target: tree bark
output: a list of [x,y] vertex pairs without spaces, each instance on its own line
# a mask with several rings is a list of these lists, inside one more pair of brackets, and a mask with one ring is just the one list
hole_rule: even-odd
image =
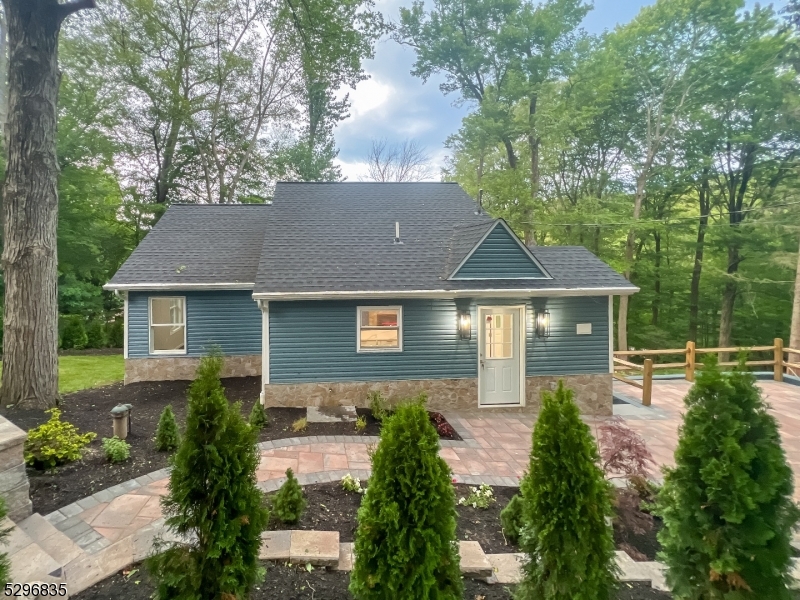
[[[627,331],[627,321],[629,296],[623,295],[620,298],[618,313],[618,350],[628,350]],[[637,187],[634,201],[633,222],[639,221],[650,164],[652,164],[652,158],[648,156],[648,160],[637,179]],[[635,241],[635,230],[633,226],[629,229],[626,241],[626,249],[625,253],[626,263],[626,269],[624,275],[626,279],[631,280],[632,270],[632,266],[634,261]]]
[[[800,349],[800,249],[798,253],[796,276],[794,287],[794,294],[790,332],[789,347],[795,349]],[[800,354],[790,353],[788,356],[788,361],[794,363],[800,363]],[[800,374],[800,369],[796,368],[790,368],[789,372],[796,375]]]
[[537,108],[537,95],[532,95],[529,101],[529,129],[528,140],[531,157],[530,169],[531,185],[531,205],[528,217],[529,222],[525,232],[526,239],[525,240],[526,245],[536,245],[535,236],[535,202],[538,196],[540,180],[540,138],[536,135],[533,121]]
[[706,174],[699,190],[699,197],[700,219],[698,225],[694,262],[690,287],[689,328],[689,340],[697,342],[697,336],[699,320],[699,306],[700,284],[704,254],[704,240],[707,228],[710,211],[710,191],[706,169]]
[[[738,247],[731,245],[728,250],[728,265],[727,272],[730,276],[726,282],[724,287],[721,305],[719,338],[718,343],[719,347],[729,347],[731,343],[731,338],[733,318],[733,314],[738,288],[736,280],[732,277],[738,270],[739,263],[741,262],[739,255]],[[719,352],[719,362],[728,361],[730,356],[729,352]]]
[[661,274],[660,270],[661,264],[661,237],[660,232],[656,231],[654,234],[655,246],[654,269],[654,296],[651,307],[652,307],[652,317],[651,321],[653,326],[658,326],[659,322],[659,317],[661,294]]
[[92,0],[81,0],[60,4],[55,0],[3,0],[8,25],[9,71],[8,119],[5,134],[8,162],[3,188],[3,220],[4,242],[2,261],[5,283],[5,296],[2,385],[0,389],[0,404],[28,408],[51,408],[58,400],[57,269],[58,164],[56,157],[56,113],[59,79],[57,60],[58,35],[63,18],[75,11],[93,6]]

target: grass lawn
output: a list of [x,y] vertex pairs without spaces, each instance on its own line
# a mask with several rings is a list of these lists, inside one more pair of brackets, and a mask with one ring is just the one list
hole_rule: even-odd
[[[122,354],[108,355],[59,356],[59,393],[64,394],[84,389],[98,387],[121,381],[124,376],[124,360]],[[2,374],[2,364],[0,360],[0,378]]]

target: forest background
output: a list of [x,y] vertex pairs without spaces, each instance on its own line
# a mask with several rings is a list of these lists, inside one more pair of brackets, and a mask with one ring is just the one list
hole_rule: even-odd
[[[615,309],[618,347],[652,348],[679,347],[694,339],[700,346],[769,344],[774,336],[789,340],[800,243],[800,87],[800,1],[778,11],[769,6],[746,10],[739,0],[661,0],[643,9],[634,20],[602,35],[588,35],[579,25],[592,6],[577,0],[441,0],[409,4],[397,14],[380,14],[370,0],[106,0],[67,23],[60,39],[59,152],[59,305],[63,347],[121,345],[120,299],[101,288],[172,202],[253,203],[269,201],[277,180],[339,181],[335,128],[348,115],[349,97],[343,92],[366,78],[363,65],[380,39],[411,46],[417,56],[413,74],[422,81],[443,76],[442,92],[470,108],[459,130],[446,140],[450,158],[438,178],[459,183],[493,215],[505,218],[528,244],[582,244],[631,279],[642,291]],[[421,163],[417,169],[383,170],[396,178],[414,179],[432,173]],[[5,21],[0,19],[0,43],[5,51]],[[0,118],[4,117],[7,94],[1,90]]]

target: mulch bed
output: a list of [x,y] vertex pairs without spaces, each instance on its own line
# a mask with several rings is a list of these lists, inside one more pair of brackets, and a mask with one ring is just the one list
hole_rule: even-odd
[[[265,582],[255,588],[249,597],[253,600],[353,600],[348,590],[349,573],[316,569],[309,572],[302,566],[266,563],[267,572]],[[75,600],[117,600],[121,598],[128,600],[150,600],[155,588],[151,579],[142,566],[138,565],[130,570],[113,575],[75,596]],[[490,584],[465,578],[463,599],[468,600],[512,600],[512,586]],[[644,583],[624,583],[611,598],[615,600],[670,600],[670,594],[654,590]]]
[[[156,451],[153,442],[158,421],[164,406],[171,403],[179,425],[185,423],[189,381],[138,382],[125,386],[121,383],[67,394],[61,400],[62,419],[73,424],[82,432],[93,431],[99,435],[87,448],[82,460],[60,467],[53,472],[43,472],[28,468],[34,511],[44,515],[75,501],[109,487],[165,467],[169,464],[169,454]],[[261,430],[259,441],[264,441],[297,437],[331,435],[354,435],[377,436],[381,426],[365,408],[357,412],[367,418],[367,428],[357,433],[354,423],[310,423],[303,432],[292,431],[292,423],[306,414],[305,408],[268,408],[270,425]],[[123,463],[112,465],[106,459],[102,449],[102,438],[113,436],[110,411],[116,404],[132,404],[132,429],[127,439],[131,446],[131,458]],[[229,401],[242,401],[242,411],[246,417],[260,394],[261,377],[225,378],[223,382]],[[4,409],[0,413],[21,428],[26,431],[47,421],[50,416],[39,410]]]

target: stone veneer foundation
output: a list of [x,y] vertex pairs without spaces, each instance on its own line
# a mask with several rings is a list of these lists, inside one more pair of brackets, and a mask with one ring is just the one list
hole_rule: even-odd
[[0,415],[0,497],[4,498],[8,513],[8,517],[15,522],[19,522],[32,514],[32,505],[29,495],[29,482],[23,457],[23,446],[27,436],[25,432],[5,418]]
[[[144,381],[189,380],[194,379],[200,357],[163,357],[161,358],[131,358],[125,359],[125,367],[124,384]],[[236,377],[261,376],[262,359],[261,355],[225,356],[221,377]]]
[[[350,405],[364,408],[368,407],[368,393],[379,390],[391,401],[412,397],[424,391],[428,396],[428,407],[433,410],[466,410],[478,408],[478,378],[460,379],[401,380],[362,382],[343,382],[280,384],[268,384],[264,386],[264,405],[269,407],[341,406]],[[526,378],[526,405],[522,407],[485,407],[494,411],[537,413],[540,406],[540,395],[543,390],[555,389],[557,382],[563,379],[566,386],[575,391],[575,400],[583,414],[605,416],[612,414],[612,379],[610,374],[589,374],[585,375],[539,376]]]

